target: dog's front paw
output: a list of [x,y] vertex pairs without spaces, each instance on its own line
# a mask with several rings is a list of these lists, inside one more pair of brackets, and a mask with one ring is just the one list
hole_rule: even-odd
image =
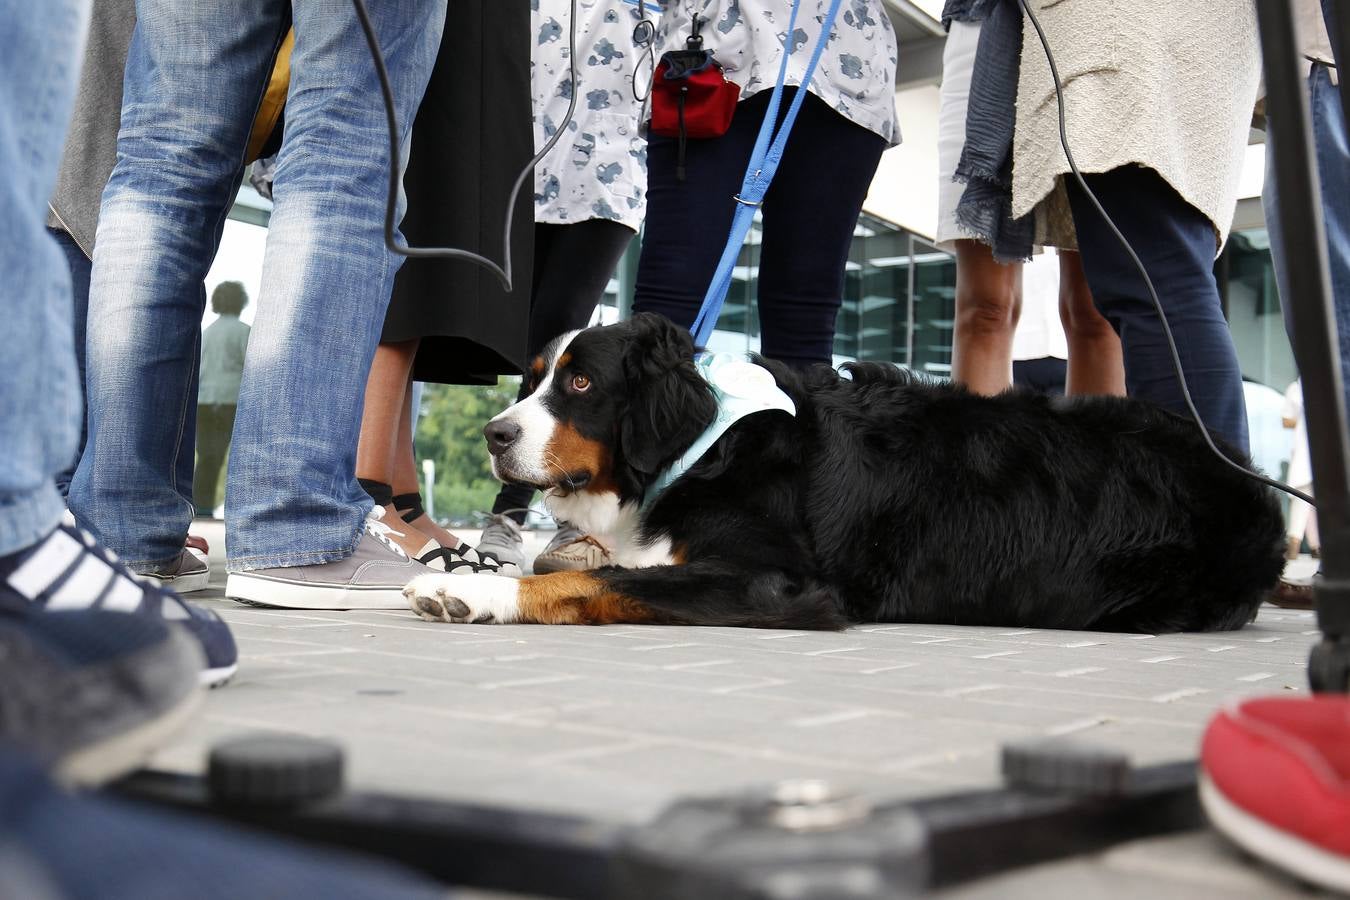
[[460,575],[426,574],[413,579],[404,589],[403,593],[413,611],[428,621],[468,624],[507,623],[518,620],[518,606],[517,599],[518,583],[514,578],[485,574]]

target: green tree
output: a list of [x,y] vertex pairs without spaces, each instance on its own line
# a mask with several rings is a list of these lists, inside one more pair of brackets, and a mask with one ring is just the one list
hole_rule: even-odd
[[490,460],[482,433],[484,424],[515,401],[520,382],[519,378],[501,377],[496,385],[482,386],[427,384],[423,393],[415,444],[417,460],[430,459],[435,463],[434,511],[437,518],[444,520],[469,520],[476,512],[489,510],[500,485],[491,473]]

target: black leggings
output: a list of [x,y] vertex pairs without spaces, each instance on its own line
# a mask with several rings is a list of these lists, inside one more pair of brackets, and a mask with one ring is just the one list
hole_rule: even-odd
[[[535,224],[533,281],[527,349],[529,360],[539,354],[548,343],[560,335],[587,325],[616,267],[634,236],[632,229],[614,221],[594,219],[567,225],[539,223]],[[492,513],[528,508],[533,498],[534,489],[521,485],[503,485],[494,503]],[[524,379],[517,399],[528,396]],[[514,513],[512,517],[523,524],[525,513]]]
[[[758,293],[762,354],[796,367],[832,360],[835,325],[842,294],[845,266],[858,216],[886,141],[844,117],[812,94],[803,103],[779,168],[765,198],[759,262]],[[685,182],[676,179],[677,140],[653,135],[648,146],[648,208],[633,309],[661,313],[685,328],[693,323],[728,237],[736,195],[771,95],[767,89],[738,104],[729,132],[720,138],[687,141]],[[785,113],[794,88],[784,93],[781,110]]]

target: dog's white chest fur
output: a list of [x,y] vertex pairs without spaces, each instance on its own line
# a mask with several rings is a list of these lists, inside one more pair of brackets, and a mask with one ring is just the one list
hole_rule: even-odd
[[671,542],[667,537],[662,536],[647,542],[640,540],[640,509],[637,503],[621,504],[616,494],[608,493],[592,493],[583,491],[564,496],[556,495],[546,497],[546,503],[551,513],[560,520],[574,525],[586,533],[607,538],[611,546],[615,564],[627,568],[641,568],[675,564]]

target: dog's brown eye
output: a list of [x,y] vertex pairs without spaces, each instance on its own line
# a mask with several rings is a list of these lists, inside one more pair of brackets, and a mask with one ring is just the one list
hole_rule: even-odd
[[583,374],[575,374],[571,381],[571,387],[578,392],[584,392],[588,390],[591,385],[589,377]]

